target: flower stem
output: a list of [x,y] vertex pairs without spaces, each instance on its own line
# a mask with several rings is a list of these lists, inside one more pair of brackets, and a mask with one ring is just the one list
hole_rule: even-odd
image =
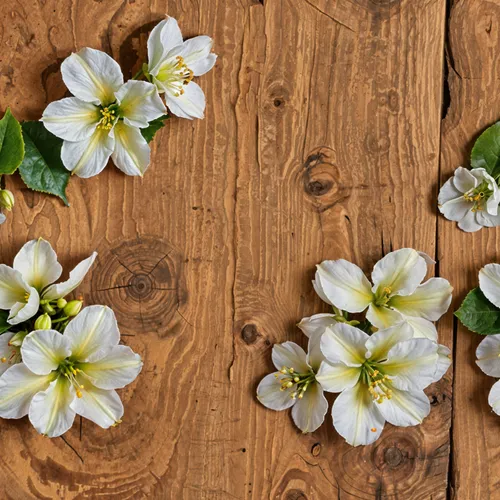
[[135,80],[143,79],[142,78],[143,75],[144,77],[144,73],[142,67],[133,77],[132,79]]

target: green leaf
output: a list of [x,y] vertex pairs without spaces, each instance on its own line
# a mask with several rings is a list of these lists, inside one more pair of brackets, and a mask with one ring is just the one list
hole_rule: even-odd
[[9,316],[9,311],[0,310],[0,334],[4,333],[5,332],[10,329],[12,325],[6,322]]
[[500,173],[500,122],[497,122],[482,133],[476,141],[472,149],[471,156],[471,164],[472,168],[484,168],[490,175],[494,177]]
[[0,174],[13,174],[22,162],[24,155],[24,144],[20,124],[13,116],[9,108],[8,107],[3,117],[0,121]]
[[141,133],[148,143],[152,141],[156,133],[159,130],[164,127],[166,121],[169,117],[168,115],[164,115],[150,122],[148,128],[141,129]]
[[459,309],[455,312],[455,316],[470,330],[481,335],[488,335],[500,333],[500,309],[491,303],[484,295],[478,287],[469,292]]
[[34,121],[31,121],[22,123],[22,128],[25,145],[25,156],[19,168],[20,173],[23,180],[28,187],[33,190],[58,196],[62,199],[65,204],[69,205],[65,192],[70,177],[70,173],[64,166],[61,159],[61,149],[63,141],[48,131],[44,126],[42,122]]

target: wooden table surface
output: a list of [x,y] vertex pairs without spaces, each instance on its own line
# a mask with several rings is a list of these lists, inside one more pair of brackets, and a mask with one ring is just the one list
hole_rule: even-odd
[[[144,58],[148,31],[167,14],[177,18],[185,36],[212,35],[219,58],[214,70],[198,80],[207,95],[206,119],[193,121],[171,118],[154,142],[151,166],[143,180],[127,177],[111,166],[90,180],[73,178],[69,187],[70,209],[54,198],[26,191],[19,178],[9,178],[6,185],[16,193],[16,209],[0,229],[0,261],[8,263],[26,240],[41,236],[51,241],[66,268],[96,249],[99,261],[81,289],[87,303],[105,303],[115,309],[125,342],[142,355],[146,363],[138,380],[120,392],[125,404],[124,423],[108,432],[79,419],[63,438],[50,439],[38,435],[26,419],[0,422],[0,497],[14,500],[63,498],[164,499],[487,499],[500,498],[500,418],[491,413],[486,397],[494,381],[474,366],[474,351],[479,340],[456,323],[452,314],[468,290],[476,285],[478,269],[486,263],[499,261],[500,230],[491,229],[468,235],[436,213],[437,190],[458,165],[466,165],[473,139],[500,116],[500,0],[4,0],[0,5],[0,110],[10,106],[18,120],[38,119],[47,104],[66,95],[59,69],[63,58],[86,45],[109,52],[130,76]],[[422,426],[404,429],[387,426],[380,440],[368,447],[351,448],[334,432],[330,416],[318,431],[304,436],[293,426],[289,412],[270,412],[256,401],[255,389],[262,376],[271,370],[271,345],[290,339],[304,345],[306,339],[294,325],[303,317],[326,310],[310,286],[316,264],[325,259],[347,258],[367,270],[387,252],[407,245],[434,255],[437,263],[431,273],[449,279],[456,290],[451,310],[439,323],[440,341],[453,349],[454,363],[443,380],[427,389],[433,410]]]

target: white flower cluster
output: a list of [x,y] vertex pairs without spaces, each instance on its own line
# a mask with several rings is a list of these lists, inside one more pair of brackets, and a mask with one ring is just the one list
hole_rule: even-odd
[[[312,432],[322,424],[329,405],[322,391],[340,393],[332,407],[333,426],[353,446],[370,444],[380,436],[386,421],[397,426],[410,426],[420,424],[430,411],[430,403],[423,390],[443,376],[451,363],[449,349],[437,343],[437,333],[433,323],[446,312],[451,302],[452,286],[443,278],[433,278],[423,283],[430,257],[411,249],[401,249],[387,255],[375,265],[372,275],[372,286],[360,268],[345,260],[325,261],[318,266],[313,285],[319,296],[334,307],[335,314],[318,314],[302,320],[297,326],[309,337],[308,353],[292,341],[273,346],[272,359],[277,371],[265,377],[257,387],[257,396],[260,402],[270,409],[281,410],[292,407],[292,416],[295,423],[303,432]],[[366,317],[372,326],[364,329],[374,333],[370,335],[358,327],[360,323],[354,320],[349,321],[347,312],[358,313],[367,309]]]
[[150,147],[140,131],[148,127],[151,122],[164,116],[168,110],[159,95],[164,94],[167,107],[172,114],[184,118],[204,118],[205,98],[203,91],[192,79],[207,72],[215,65],[216,55],[211,52],[213,41],[207,36],[200,36],[184,41],[176,20],[170,17],[154,27],[148,41],[148,62],[140,73],[149,81],[128,80],[125,84],[120,65],[104,52],[90,48],[85,48],[69,56],[61,66],[63,81],[73,96],[48,104],[41,119],[48,130],[63,140],[61,158],[66,168],[81,177],[86,178],[96,175],[104,169],[110,157],[118,168],[128,175],[142,176],[150,163]]
[[98,305],[82,308],[82,300],[68,301],[64,298],[79,286],[95,259],[96,253],[83,261],[72,270],[67,281],[55,284],[63,271],[49,242],[40,239],[27,242],[16,256],[12,267],[0,264],[0,309],[10,312],[4,316],[7,325],[0,336],[0,418],[20,418],[27,415],[38,432],[51,437],[60,436],[71,427],[77,413],[105,428],[121,423],[124,409],[116,390],[134,381],[142,367],[141,357],[126,346],[119,345],[120,335],[113,311],[107,307]]

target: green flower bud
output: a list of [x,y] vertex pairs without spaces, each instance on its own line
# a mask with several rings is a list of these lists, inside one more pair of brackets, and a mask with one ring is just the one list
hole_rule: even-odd
[[61,298],[57,300],[57,308],[62,309],[67,305],[67,301],[63,298]]
[[42,308],[44,312],[48,313],[50,315],[54,315],[56,312],[54,308],[48,303],[44,303],[46,304],[42,304]]
[[81,310],[82,309],[83,301],[77,300],[73,300],[69,302],[68,302],[64,308],[63,310],[65,315],[68,317],[73,317],[77,315]]
[[14,196],[11,191],[10,191],[6,189],[2,189],[1,191],[0,189],[0,206],[5,209],[9,211],[11,211],[15,203]]
[[28,332],[26,331],[22,331],[17,333],[13,336],[9,342],[10,347],[11,346],[19,347],[21,346],[24,339],[28,334]]
[[52,325],[52,323],[50,317],[47,313],[45,313],[37,318],[37,319],[34,326],[35,330],[46,330],[51,329]]

